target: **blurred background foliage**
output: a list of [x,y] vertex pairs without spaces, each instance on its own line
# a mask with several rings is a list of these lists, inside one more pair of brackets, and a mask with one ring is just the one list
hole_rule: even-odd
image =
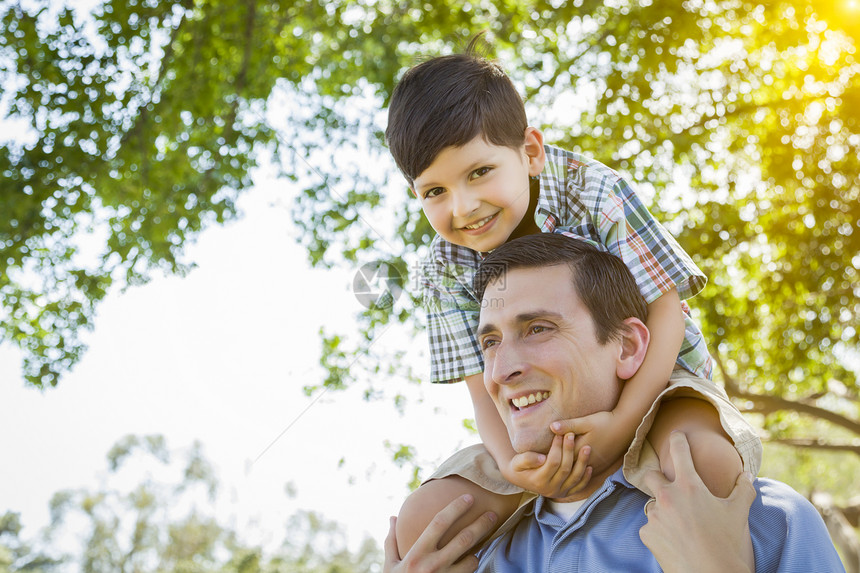
[[162,436],[129,435],[117,442],[107,455],[108,466],[101,477],[99,488],[56,491],[50,502],[51,523],[31,539],[22,539],[20,515],[8,512],[0,516],[0,573],[24,572],[39,573],[74,571],[90,573],[362,573],[381,571],[382,552],[372,539],[365,539],[355,548],[350,548],[340,527],[312,512],[301,511],[286,518],[282,529],[272,532],[270,547],[253,546],[244,541],[236,516],[225,514],[224,508],[229,506],[220,495],[216,468],[212,466],[199,443],[183,450],[170,449]]
[[[716,378],[757,425],[768,444],[763,472],[792,484],[807,495],[826,491],[845,516],[859,503],[860,417],[858,410],[860,251],[860,7],[854,0],[668,0],[422,2],[382,0],[307,1],[111,0],[96,5],[90,15],[38,0],[23,3],[0,1],[0,111],[24,136],[0,140],[0,337],[25,351],[25,378],[34,386],[51,387],[79,360],[98,305],[108,292],[144,282],[153,270],[184,274],[194,263],[183,259],[183,247],[206,227],[236,217],[235,198],[253,184],[251,173],[261,162],[275,160],[283,175],[304,187],[293,208],[311,264],[322,267],[385,259],[408,276],[433,233],[387,156],[382,136],[387,101],[400,73],[423,58],[462,49],[474,33],[487,29],[492,52],[522,90],[532,124],[544,130],[547,142],[588,154],[626,174],[711,280],[692,302],[718,363]],[[321,361],[329,375],[306,391],[364,385],[367,398],[379,395],[379,385],[421,380],[402,353],[386,354],[372,344],[381,331],[399,323],[422,336],[414,289],[392,306],[372,308],[358,318],[359,334],[321,333]],[[856,537],[841,549],[860,569],[860,550]]]

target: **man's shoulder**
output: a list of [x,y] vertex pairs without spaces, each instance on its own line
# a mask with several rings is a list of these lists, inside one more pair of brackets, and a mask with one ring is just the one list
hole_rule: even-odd
[[764,571],[845,571],[821,516],[811,502],[785,483],[765,478],[755,480],[755,487],[759,494],[750,508],[749,525],[756,554],[756,569]]
[[750,509],[749,522],[754,538],[760,534],[763,539],[776,538],[784,541],[799,535],[806,538],[811,542],[817,537],[829,544],[829,537],[822,518],[817,510],[809,500],[785,483],[767,478],[759,478],[754,482],[758,495]]
[[765,511],[772,516],[774,511],[785,515],[789,519],[819,519],[819,514],[810,501],[790,486],[782,482],[768,478],[758,478],[754,483],[759,494],[751,509],[751,520],[756,506],[760,504]]

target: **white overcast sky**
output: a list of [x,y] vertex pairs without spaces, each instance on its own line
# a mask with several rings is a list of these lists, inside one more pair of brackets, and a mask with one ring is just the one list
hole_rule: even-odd
[[[477,441],[461,428],[460,419],[471,416],[471,406],[465,385],[409,385],[393,378],[385,382],[426,401],[411,408],[406,418],[397,415],[390,400],[366,403],[357,391],[304,396],[302,386],[321,382],[319,331],[355,333],[355,314],[361,308],[350,290],[354,269],[310,270],[288,210],[297,190],[287,183],[258,176],[259,184],[240,199],[241,220],[205,231],[186,253],[199,266],[185,278],[157,276],[149,284],[113,293],[100,305],[86,355],[57,387],[40,392],[24,385],[19,352],[8,343],[0,345],[0,455],[5,469],[0,473],[0,511],[21,511],[27,539],[48,521],[48,500],[57,490],[82,487],[96,488],[106,471],[105,455],[112,444],[127,434],[163,434],[172,448],[183,448],[200,439],[228,493],[226,511],[241,523],[255,521],[262,526],[244,530],[252,544],[283,540],[283,523],[297,509],[315,510],[347,526],[350,544],[356,544],[367,534],[381,543],[387,530],[387,515],[395,514],[406,492],[407,474],[393,465],[382,441],[415,444],[429,467],[461,445]],[[425,344],[422,336],[413,341],[392,330],[383,334],[376,345],[406,349],[416,358]],[[293,483],[298,493],[293,499],[283,493],[287,483]],[[418,359],[419,372],[426,374],[424,359]]]

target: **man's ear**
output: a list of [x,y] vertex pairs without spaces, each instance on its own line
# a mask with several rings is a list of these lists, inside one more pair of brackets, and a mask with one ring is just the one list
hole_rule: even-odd
[[631,379],[638,370],[644,360],[650,340],[650,332],[643,322],[637,318],[632,317],[624,320],[625,328],[621,334],[619,355],[617,365],[617,376],[623,380]]
[[544,146],[542,133],[536,128],[530,126],[525,129],[525,151],[529,161],[529,176],[536,176],[542,173],[546,159],[546,154]]

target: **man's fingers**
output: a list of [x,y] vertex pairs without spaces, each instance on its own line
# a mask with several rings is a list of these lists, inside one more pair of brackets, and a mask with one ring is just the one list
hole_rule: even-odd
[[395,564],[399,563],[399,550],[397,545],[395,532],[396,528],[396,517],[391,516],[390,519],[390,526],[388,534],[384,542],[384,562],[383,571],[387,572],[391,570]]
[[695,469],[688,441],[686,435],[680,431],[672,431],[669,437],[670,445],[669,451],[671,459],[674,466],[676,477],[684,476],[688,479],[700,480],[699,476]]
[[[464,529],[443,547],[438,551],[442,563],[451,564],[467,551],[471,549],[485,537],[494,527],[498,518],[494,512],[486,512]],[[455,572],[464,571],[473,572],[477,566],[477,560],[464,559],[450,567],[449,571]]]
[[748,472],[743,472],[738,477],[734,488],[726,501],[730,503],[735,501],[746,504],[747,509],[751,506],[757,495],[753,482],[752,475]]
[[466,494],[457,498],[451,502],[444,508],[438,512],[413,545],[426,552],[431,552],[435,550],[440,540],[456,520],[467,512],[474,502],[473,496]]
[[474,556],[461,557],[468,551],[474,548],[494,527],[498,519],[494,512],[486,512],[462,530],[442,548],[437,548],[442,537],[456,520],[467,513],[475,501],[471,495],[466,494],[455,499],[437,514],[425,529],[401,562],[399,557],[395,534],[396,519],[391,517],[389,533],[384,542],[385,556],[383,571],[387,573],[402,569],[408,570],[445,571],[455,573],[471,573],[477,568],[478,562]]
[[474,573],[477,569],[479,562],[476,556],[470,555],[463,558],[462,560],[446,569],[449,573]]
[[643,480],[650,491],[656,493],[661,488],[670,482],[660,470],[648,470],[643,476]]

